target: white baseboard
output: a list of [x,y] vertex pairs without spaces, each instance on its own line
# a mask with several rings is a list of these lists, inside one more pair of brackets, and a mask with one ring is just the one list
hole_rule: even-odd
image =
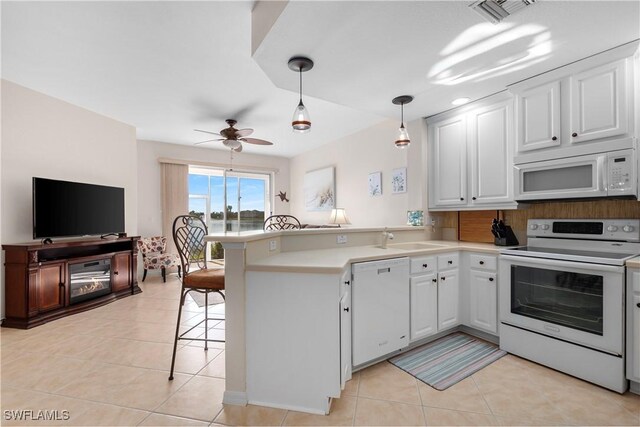
[[635,381],[630,381],[630,391],[636,394],[640,395],[640,383],[634,382]]
[[223,403],[226,404],[240,406],[246,406],[248,402],[246,392],[229,391],[225,391],[223,397]]

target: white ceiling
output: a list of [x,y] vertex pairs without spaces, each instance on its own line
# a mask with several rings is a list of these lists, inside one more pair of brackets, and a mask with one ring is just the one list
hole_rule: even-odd
[[[22,85],[136,126],[139,138],[189,145],[205,139],[194,128],[217,131],[225,127],[224,118],[236,118],[239,126],[255,128],[254,137],[274,141],[274,147],[245,145],[245,152],[291,157],[389,118],[399,119],[398,107],[391,104],[392,97],[404,94],[415,95],[415,101],[404,109],[408,120],[451,108],[450,100],[462,95],[476,99],[503,89],[508,84],[640,37],[640,1],[540,1],[497,25],[488,24],[466,6],[470,1],[289,2],[252,58],[251,51],[251,1],[211,2],[2,2],[2,77]],[[303,54],[312,58],[317,65],[304,76],[305,100],[314,124],[309,134],[292,134],[289,123],[297,100],[297,76],[285,65],[290,56]],[[213,149],[220,149],[219,143],[207,143]]]

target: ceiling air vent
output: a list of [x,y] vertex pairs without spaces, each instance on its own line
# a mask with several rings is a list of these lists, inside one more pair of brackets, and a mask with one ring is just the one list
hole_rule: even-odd
[[497,24],[505,18],[534,3],[537,0],[480,0],[468,5],[474,10],[490,22]]

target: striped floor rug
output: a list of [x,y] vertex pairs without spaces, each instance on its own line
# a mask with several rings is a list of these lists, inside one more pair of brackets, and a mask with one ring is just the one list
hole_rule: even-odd
[[456,332],[390,359],[389,362],[438,390],[444,390],[492,363],[507,354],[505,351],[501,350],[495,345],[460,332]]

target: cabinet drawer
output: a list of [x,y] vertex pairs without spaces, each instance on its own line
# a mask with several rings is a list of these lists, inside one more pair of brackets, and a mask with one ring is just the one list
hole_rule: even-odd
[[452,253],[450,254],[438,255],[438,270],[444,270],[453,268],[457,268],[459,264],[459,255],[456,253]]
[[410,270],[410,274],[423,273],[430,273],[436,271],[437,261],[435,256],[431,256],[427,257],[421,257],[411,258],[410,265],[411,265]]
[[496,271],[497,267],[497,257],[490,255],[482,255],[470,254],[470,268],[476,269]]

